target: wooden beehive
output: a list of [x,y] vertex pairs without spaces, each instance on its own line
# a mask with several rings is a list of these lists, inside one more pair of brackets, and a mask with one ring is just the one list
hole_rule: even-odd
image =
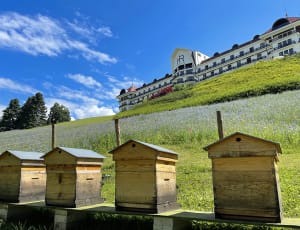
[[45,196],[46,180],[46,171],[44,161],[40,157],[44,154],[37,152],[27,152],[21,151],[7,150],[0,155],[0,200],[10,202],[27,202],[32,201],[43,200]]
[[45,160],[47,176],[46,191],[45,199],[46,205],[69,207],[77,207],[100,203],[104,200],[101,197],[101,186],[102,178],[101,169],[103,161],[105,157],[93,151],[89,150],[63,147],[57,147],[43,156]]
[[281,198],[280,191],[278,172],[277,168],[278,156],[281,152],[280,144],[245,134],[237,132],[206,147],[204,149],[208,151],[208,155],[212,160],[213,185],[215,214],[217,218],[234,219],[249,220],[271,222],[281,222],[282,216]]
[[116,165],[115,168],[116,172],[115,187],[115,202],[116,210],[133,211],[137,211],[151,213],[158,213],[160,212],[179,208],[179,206],[176,202],[176,168],[175,164],[178,158],[178,154],[174,152],[164,148],[150,144],[134,140],[129,140],[129,141],[111,151]]

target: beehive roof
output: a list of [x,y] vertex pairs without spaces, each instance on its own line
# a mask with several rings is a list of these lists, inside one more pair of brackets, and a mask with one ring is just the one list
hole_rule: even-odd
[[16,150],[8,150],[3,153],[7,152],[13,155],[19,159],[22,160],[38,160],[40,161],[41,160],[41,156],[45,153],[35,152],[18,151]]
[[[77,158],[90,158],[99,159],[103,159],[106,158],[102,155],[98,153],[91,150],[85,149],[74,148],[64,147],[57,147],[54,149],[59,149],[64,151]],[[45,157],[48,154],[52,152],[53,150],[52,150],[41,157]]]
[[178,155],[179,154],[173,151],[156,145],[136,140],[130,140],[125,143],[117,147],[109,152],[109,153],[113,153],[116,150],[131,142],[135,142],[143,145],[153,149],[157,151],[162,152]]
[[211,144],[203,148],[203,149],[207,151],[212,147],[220,144],[228,139],[229,139],[235,136],[239,135],[248,137],[253,139],[256,140],[262,141],[267,143],[272,144],[275,146],[278,153],[282,153],[280,145],[280,143],[276,142],[275,142],[268,140],[253,136],[239,132],[236,132],[232,134]]

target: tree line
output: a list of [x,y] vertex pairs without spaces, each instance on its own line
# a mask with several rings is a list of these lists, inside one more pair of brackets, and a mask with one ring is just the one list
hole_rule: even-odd
[[57,123],[71,120],[70,113],[67,107],[63,105],[56,103],[51,107],[48,116],[47,113],[47,108],[45,105],[43,94],[39,92],[33,96],[29,97],[22,107],[18,99],[12,99],[9,104],[7,108],[3,110],[3,114],[0,120],[0,131],[7,131],[17,129],[27,129],[46,125],[53,122]]

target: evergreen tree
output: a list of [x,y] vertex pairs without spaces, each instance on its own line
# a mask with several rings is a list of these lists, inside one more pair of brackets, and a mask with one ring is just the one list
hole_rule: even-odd
[[47,108],[46,108],[43,96],[41,93],[37,93],[35,96],[29,97],[25,103],[22,107],[20,118],[18,124],[19,122],[19,127],[22,128],[26,129],[44,125],[46,124],[46,118]]
[[54,122],[57,123],[62,122],[69,121],[71,120],[70,113],[68,109],[68,108],[63,105],[61,105],[57,103],[55,103],[50,109],[50,111],[48,119],[48,123]]
[[4,131],[16,129],[19,116],[20,116],[21,108],[18,99],[12,99],[10,102],[8,107],[4,110],[3,109],[3,114],[2,119],[0,123],[0,130]]

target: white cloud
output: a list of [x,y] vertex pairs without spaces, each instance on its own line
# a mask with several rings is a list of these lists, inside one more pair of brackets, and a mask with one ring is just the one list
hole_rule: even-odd
[[56,102],[67,107],[69,110],[73,119],[81,119],[91,117],[103,116],[114,115],[115,113],[115,109],[99,105],[96,100],[92,102],[88,103],[76,102],[69,100],[58,98],[47,98],[45,99],[46,103],[46,106],[50,109],[54,104]]
[[94,97],[97,95],[93,92],[92,96],[89,92],[91,91],[83,91],[71,89],[67,87],[63,86],[58,87],[53,85],[47,84],[48,90],[50,90],[51,86],[54,91],[55,97],[46,98],[45,100],[47,106],[52,107],[55,102],[65,105],[69,109],[71,116],[77,119],[100,116],[104,116],[111,115],[115,114],[115,108],[111,108],[107,106],[105,106],[103,102]]
[[100,107],[96,105],[87,105],[85,106],[81,106],[77,108],[75,108],[74,112],[79,119],[90,117],[103,116],[114,115],[115,113],[112,108],[105,107],[101,106]]
[[85,86],[89,88],[97,87],[100,88],[102,86],[100,82],[96,81],[93,77],[89,76],[85,76],[81,74],[68,74],[67,77]]
[[3,114],[3,110],[7,108],[8,107],[0,104],[0,119],[2,119]]
[[28,93],[33,94],[37,92],[38,90],[35,89],[30,86],[23,84],[21,84],[10,79],[6,78],[1,78],[0,76],[0,88],[16,91],[22,93]]
[[113,35],[112,31],[111,31],[110,27],[106,26],[104,26],[97,29],[97,31],[101,33],[105,36],[108,37],[112,37]]
[[[69,35],[71,31],[66,31],[67,27],[58,21],[43,15],[29,16],[22,15],[14,12],[6,13],[0,14],[0,47],[12,49],[24,52],[34,56],[38,55],[55,56],[63,54],[65,52],[79,53],[83,57],[88,60],[95,60],[102,64],[109,63],[116,63],[117,59],[105,53],[96,50],[89,47],[90,45],[79,40],[73,39],[77,36]],[[72,29],[78,33],[84,33],[84,28],[76,30]]]
[[126,89],[133,85],[137,87],[143,86],[144,82],[136,78],[128,77],[129,76],[122,77],[124,78],[120,80],[118,79],[114,76],[107,74],[105,74],[105,75],[110,83],[120,90],[122,89]]

